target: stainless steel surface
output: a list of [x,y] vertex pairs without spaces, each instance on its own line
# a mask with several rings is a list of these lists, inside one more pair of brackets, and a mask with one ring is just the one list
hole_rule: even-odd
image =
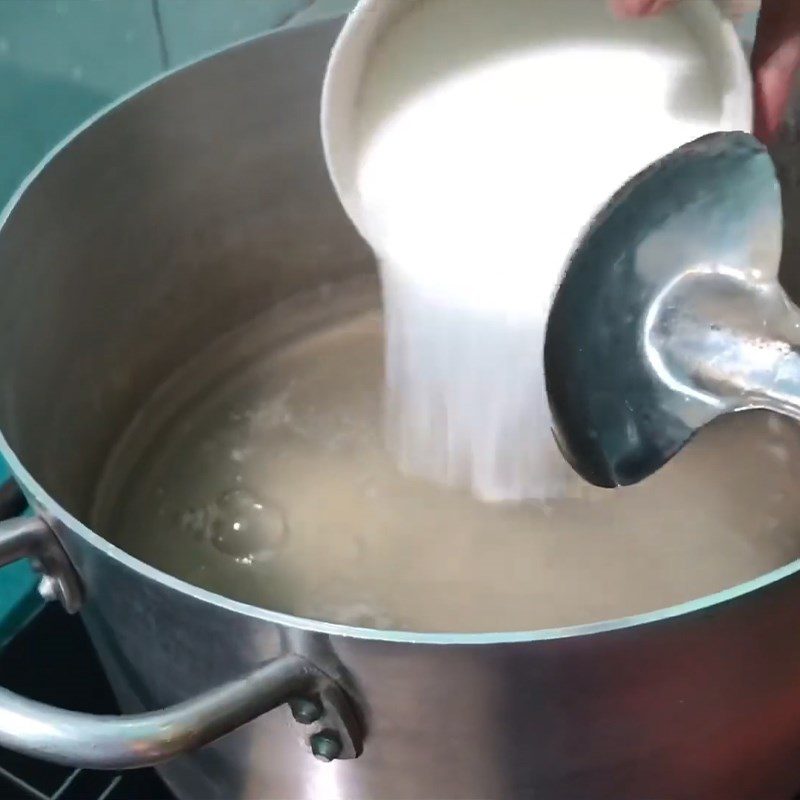
[[550,312],[545,350],[547,385],[558,440],[565,455],[584,478],[600,486],[628,485],[646,478],[673,457],[701,427],[722,414],[763,407],[800,420],[800,313],[778,284],[783,222],[780,188],[772,159],[765,148],[748,133],[715,133],[679,149],[631,180],[607,205],[586,232],[572,256]]
[[298,291],[374,268],[368,253],[350,227],[329,187],[318,141],[318,89],[336,25],[261,38],[177,73],[128,100],[67,144],[26,188],[0,231],[0,266],[6,290],[0,297],[0,426],[3,452],[37,508],[58,518],[57,532],[86,589],[82,613],[123,707],[133,713],[182,702],[288,652],[299,654],[339,682],[365,711],[366,737],[362,757],[326,764],[311,758],[287,709],[265,715],[209,746],[163,765],[159,770],[181,798],[208,799],[449,798],[742,798],[790,797],[797,789],[800,758],[800,580],[797,563],[723,594],[647,616],[569,629],[510,634],[440,635],[366,631],[302,620],[235,603],[170,578],[122,553],[84,526],[95,483],[109,449],[143,399],[185,359],[271,303]]
[[21,753],[63,764],[94,769],[123,769],[149,766],[205,745],[258,716],[284,703],[292,696],[312,690],[316,677],[314,669],[298,656],[287,656],[270,662],[254,673],[206,692],[192,699],[158,711],[114,717],[78,713],[57,708],[21,697],[7,690],[0,690],[0,744]]
[[79,579],[67,555],[47,522],[37,517],[18,517],[7,519],[0,518],[0,566],[22,559],[29,559],[34,570],[41,573],[53,600],[59,600],[67,613],[76,613],[80,608],[82,601],[82,590]]
[[[280,705],[290,703],[298,723],[311,726],[308,744],[313,755],[326,761],[356,757],[361,753],[362,735],[359,721],[348,698],[332,679],[300,655],[288,654],[278,657],[243,676],[206,691],[186,701],[156,711],[112,717],[78,713],[49,706],[0,688],[0,745],[25,754],[63,764],[94,769],[127,769],[153,765],[207,744]],[[27,557],[43,575],[38,589],[46,601],[59,600],[67,611],[74,614],[81,602],[80,585],[70,562],[48,524],[38,517],[22,517],[0,521],[0,566]]]

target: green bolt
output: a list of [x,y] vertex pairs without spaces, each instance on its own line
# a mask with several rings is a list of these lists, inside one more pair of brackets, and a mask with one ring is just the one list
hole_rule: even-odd
[[311,724],[317,721],[321,718],[323,711],[318,701],[303,697],[290,700],[290,706],[293,717],[299,723],[305,725]]
[[313,755],[319,760],[327,763],[332,761],[339,757],[342,751],[342,744],[338,735],[334,731],[326,730],[312,736],[310,740],[311,748]]

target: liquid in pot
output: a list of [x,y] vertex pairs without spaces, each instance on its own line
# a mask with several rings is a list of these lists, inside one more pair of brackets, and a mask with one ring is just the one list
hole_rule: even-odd
[[800,427],[766,413],[739,414],[707,428],[659,474],[639,485],[615,491],[587,487],[581,498],[510,505],[483,504],[467,494],[399,474],[382,439],[383,337],[378,287],[366,279],[346,286],[328,287],[284,304],[221,341],[173,377],[141,411],[111,457],[95,503],[94,527],[130,554],[170,574],[229,597],[269,609],[322,620],[383,629],[464,632],[526,630],[573,625],[646,612],[699,597],[756,577],[800,557],[800,494],[796,491],[800,462]]

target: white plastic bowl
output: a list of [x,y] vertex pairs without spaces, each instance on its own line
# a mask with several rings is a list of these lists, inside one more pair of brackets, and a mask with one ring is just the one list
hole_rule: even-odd
[[[367,239],[368,222],[364,217],[356,187],[357,153],[357,108],[363,76],[369,68],[370,59],[375,47],[380,45],[381,35],[420,0],[360,0],[348,17],[333,49],[323,85],[321,109],[321,132],[327,166],[336,191],[346,211],[360,233]],[[752,82],[747,61],[733,24],[725,18],[712,0],[683,0],[673,11],[703,44],[710,64],[714,65],[718,73],[722,108],[719,130],[752,130]],[[560,0],[530,0],[534,2],[556,2]],[[487,0],[487,9],[491,8],[491,0]],[[585,0],[589,2],[602,2],[606,0]]]

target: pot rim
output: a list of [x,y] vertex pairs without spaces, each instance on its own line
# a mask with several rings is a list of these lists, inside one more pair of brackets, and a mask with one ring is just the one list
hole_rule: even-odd
[[[299,617],[247,604],[201,588],[166,573],[130,555],[95,532],[62,507],[34,478],[17,456],[0,429],[0,455],[7,463],[12,473],[38,510],[67,526],[91,545],[126,567],[177,592],[235,613],[281,626],[334,636],[370,641],[382,641],[406,644],[449,645],[486,645],[530,643],[559,639],[575,638],[626,629],[659,622],[715,607],[771,585],[800,571],[800,558],[741,584],[699,598],[645,613],[571,626],[523,631],[472,632],[466,633],[396,631],[356,627]],[[5,227],[22,196],[49,164],[87,129],[104,116],[155,84],[218,54],[266,37],[300,35],[307,27],[342,25],[342,18],[338,17],[315,25],[281,29],[244,38],[231,45],[211,51],[198,58],[162,73],[111,102],[91,116],[53,147],[22,182],[0,213],[0,234]]]

